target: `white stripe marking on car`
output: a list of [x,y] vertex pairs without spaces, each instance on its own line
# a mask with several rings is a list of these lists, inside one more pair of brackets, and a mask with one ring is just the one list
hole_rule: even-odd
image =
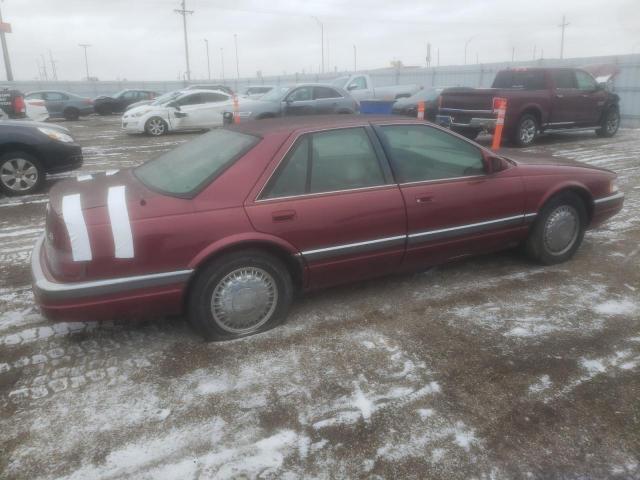
[[81,203],[80,194],[63,195],[62,206],[63,219],[68,231],[72,253],[72,257],[74,261],[88,261],[92,259],[92,255],[87,228],[83,215]]
[[115,186],[109,188],[108,195],[108,210],[111,223],[113,237],[115,248],[115,258],[133,258],[134,256],[132,233],[127,207],[125,191],[125,186]]
[[108,170],[104,173],[108,176],[114,175],[115,174],[119,172],[119,170],[117,169],[113,170]]
[[92,175],[81,175],[77,176],[77,181],[81,182],[84,181],[90,180],[93,178]]

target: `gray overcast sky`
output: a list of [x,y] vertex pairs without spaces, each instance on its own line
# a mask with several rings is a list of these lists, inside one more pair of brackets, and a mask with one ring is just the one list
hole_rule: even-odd
[[[353,69],[353,44],[357,46],[358,69],[388,66],[391,60],[398,59],[406,65],[424,65],[427,42],[431,42],[433,59],[439,47],[441,65],[464,63],[464,41],[473,36],[468,49],[469,61],[475,63],[477,52],[481,62],[510,60],[512,48],[516,48],[516,60],[532,59],[534,46],[547,57],[559,57],[561,17],[565,13],[570,24],[566,31],[565,57],[640,53],[640,0],[308,0],[304,1],[284,0],[187,0],[187,8],[196,12],[188,17],[192,78],[206,78],[205,37],[209,40],[213,78],[221,77],[220,48],[224,49],[225,77],[235,76],[235,56],[233,34],[238,33],[240,76],[254,76],[259,69],[266,75],[318,70],[320,63],[320,28],[312,16],[316,16],[324,23],[326,68]],[[175,79],[185,71],[183,35],[181,17],[172,11],[181,4],[178,0],[5,0],[1,4],[4,20],[12,24],[13,32],[7,36],[16,79],[35,79],[38,75],[37,61],[45,54],[49,71],[48,50],[52,51],[57,64],[59,78],[76,80],[84,76],[84,57],[78,43],[89,43],[89,73],[103,80],[126,78],[130,80]]]

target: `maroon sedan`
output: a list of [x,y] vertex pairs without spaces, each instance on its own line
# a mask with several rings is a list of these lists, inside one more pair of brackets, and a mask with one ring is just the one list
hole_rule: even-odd
[[623,194],[616,189],[615,173],[571,161],[527,156],[517,160],[499,156],[454,133],[417,120],[386,117],[330,116],[252,122],[208,133],[137,168],[58,184],[51,192],[45,235],[37,242],[32,259],[34,291],[43,313],[54,319],[92,319],[125,315],[185,313],[207,339],[233,338],[266,330],[284,319],[294,293],[392,273],[420,269],[460,257],[504,249],[523,244],[531,257],[546,265],[569,260],[581,244],[585,230],[596,226],[622,209]]

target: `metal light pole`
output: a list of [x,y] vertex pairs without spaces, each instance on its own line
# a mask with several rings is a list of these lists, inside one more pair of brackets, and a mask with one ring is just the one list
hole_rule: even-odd
[[569,24],[566,20],[564,14],[562,18],[562,24],[558,26],[560,27],[562,32],[561,36],[560,59],[563,59],[564,49],[565,29]]
[[238,51],[237,34],[234,34],[235,53],[236,57],[236,71],[237,75],[236,86],[236,90],[238,89],[238,85],[240,77],[239,72],[239,62]]
[[468,46],[472,40],[477,36],[475,35],[471,37],[465,42],[464,53],[464,63],[466,66],[467,62],[467,52]]
[[324,31],[323,24],[317,17],[313,16],[312,18],[318,23],[321,29],[321,73],[325,72],[324,51]]
[[208,39],[205,38],[204,41],[206,46],[207,66],[208,76],[208,80],[211,80],[210,58],[209,53],[209,48]]
[[191,74],[189,60],[188,42],[187,33],[187,25],[186,18],[187,14],[192,14],[195,12],[192,10],[186,10],[185,1],[186,0],[182,0],[181,5],[181,9],[174,9],[174,13],[175,12],[183,16],[183,20],[184,40],[185,46],[186,70],[187,81],[191,81]]
[[86,74],[86,78],[88,82],[89,79],[88,58],[87,53],[87,48],[92,46],[89,44],[79,44],[80,47],[84,48],[85,62]]
[[[6,71],[7,81],[14,81],[13,76],[7,44],[5,34],[5,25],[2,19],[2,15],[0,10],[0,24],[4,27],[0,29],[0,39],[2,46],[5,67]],[[10,24],[5,24],[9,29],[10,33]]]
[[357,70],[357,51],[356,46],[354,43],[353,48],[354,72],[358,71]]
[[222,82],[223,84],[225,80],[224,63],[224,54],[222,46],[220,49],[221,61],[221,70],[222,78]]

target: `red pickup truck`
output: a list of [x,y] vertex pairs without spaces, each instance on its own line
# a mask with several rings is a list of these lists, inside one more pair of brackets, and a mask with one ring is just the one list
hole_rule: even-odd
[[516,68],[498,71],[491,88],[478,89],[461,87],[445,89],[441,94],[437,122],[474,140],[481,131],[492,133],[495,127],[497,114],[494,108],[494,98],[507,98],[507,105],[504,128],[507,138],[517,146],[525,147],[532,144],[540,133],[557,131],[594,129],[599,136],[610,137],[616,134],[620,123],[619,96],[610,92],[587,71],[575,68]]

